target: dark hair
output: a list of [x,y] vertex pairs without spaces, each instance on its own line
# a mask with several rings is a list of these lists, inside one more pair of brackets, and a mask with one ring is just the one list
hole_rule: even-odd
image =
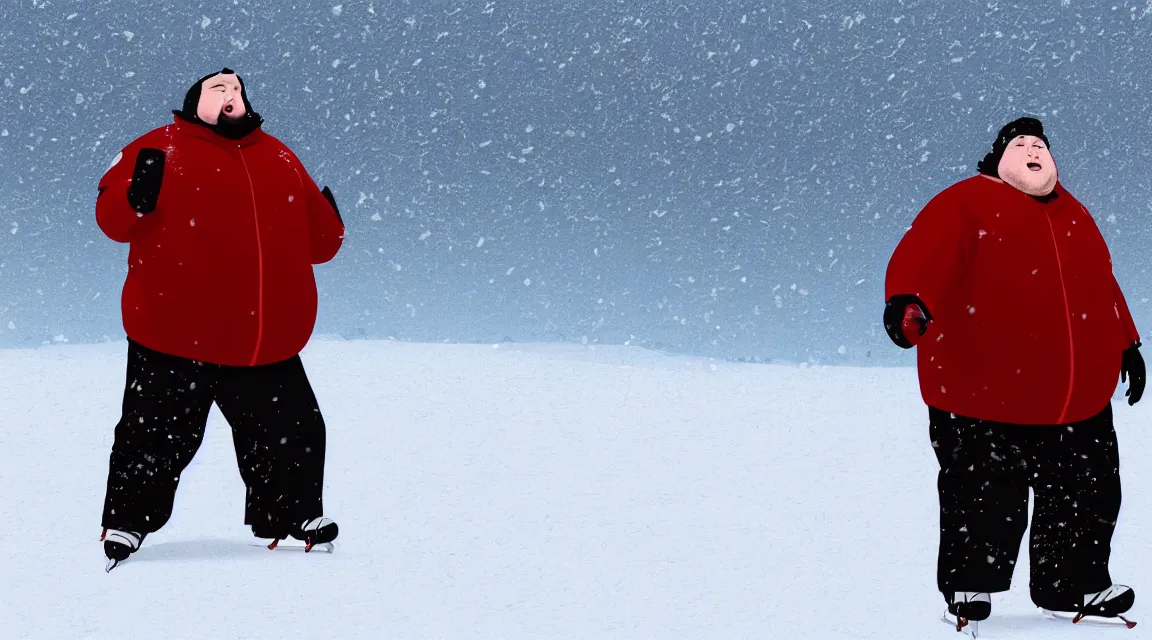
[[[221,71],[210,73],[197,80],[188,90],[185,96],[182,110],[172,110],[175,115],[189,121],[210,127],[222,135],[231,138],[240,138],[259,127],[263,122],[263,118],[253,110],[246,93],[246,89],[243,79],[230,68],[224,67]],[[239,124],[222,122],[215,125],[209,125],[201,120],[197,114],[197,107],[201,96],[203,83],[213,77],[222,74],[236,75],[241,88],[241,96],[245,109],[245,114]]]
[[1018,136],[1029,135],[1037,137],[1043,140],[1046,146],[1051,146],[1044,132],[1043,125],[1040,120],[1029,117],[1022,117],[1008,123],[1001,128],[996,139],[993,144],[992,151],[986,154],[982,160],[977,162],[977,169],[979,173],[999,178],[998,171],[998,165],[1008,144]]

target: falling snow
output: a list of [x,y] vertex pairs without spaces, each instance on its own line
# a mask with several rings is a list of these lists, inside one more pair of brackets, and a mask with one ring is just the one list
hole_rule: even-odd
[[[887,258],[920,207],[946,186],[971,174],[1007,117],[1029,112],[1045,120],[1067,184],[1101,224],[1138,325],[1152,325],[1146,292],[1152,279],[1140,266],[1148,205],[1144,160],[1121,144],[1145,98],[1136,82],[1146,64],[1124,47],[1152,36],[1152,13],[1070,3],[1051,7],[1044,19],[1015,24],[1006,7],[926,4],[899,8],[846,2],[796,12],[702,4],[654,10],[655,4],[589,0],[577,21],[561,3],[515,7],[487,1],[421,12],[375,3],[323,3],[286,14],[274,0],[176,6],[160,13],[132,1],[52,13],[48,2],[6,4],[0,19],[23,27],[4,40],[0,90],[6,94],[0,170],[8,179],[0,214],[9,243],[0,254],[0,278],[21,284],[4,292],[0,321],[14,321],[20,333],[0,327],[0,345],[43,345],[64,332],[74,344],[122,335],[118,298],[124,259],[94,224],[91,195],[108,159],[144,131],[167,122],[191,82],[208,71],[193,61],[226,58],[249,82],[249,96],[271,132],[290,144],[319,186],[331,186],[347,226],[346,251],[316,270],[321,305],[317,333],[435,341],[513,340],[629,344],[731,359],[804,363],[910,364],[914,355],[892,347],[879,324]],[[1079,91],[1050,92],[1051,77],[1083,77]],[[213,228],[203,214],[196,215],[196,230]]]

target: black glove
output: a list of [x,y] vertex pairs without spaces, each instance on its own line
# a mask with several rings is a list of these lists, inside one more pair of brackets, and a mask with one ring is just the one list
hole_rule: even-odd
[[1139,351],[1140,342],[1136,342],[1132,346],[1125,350],[1122,357],[1121,380],[1123,382],[1130,377],[1130,385],[1125,394],[1129,399],[1128,404],[1132,406],[1141,399],[1145,387],[1146,377],[1146,370],[1144,361]]
[[886,302],[883,319],[885,329],[892,341],[901,348],[908,349],[914,346],[907,338],[903,329],[906,310],[910,306],[916,306],[921,313],[917,319],[919,336],[923,336],[927,330],[927,326],[932,317],[923,302],[917,296],[909,294],[897,294]]
[[156,207],[159,195],[166,156],[164,152],[154,148],[142,148],[137,156],[131,183],[127,192],[127,196],[130,206],[139,213],[146,214],[152,212]]
[[332,193],[329,187],[325,186],[321,193],[332,207],[336,214],[338,219],[342,225],[344,224],[338,208],[335,201]]

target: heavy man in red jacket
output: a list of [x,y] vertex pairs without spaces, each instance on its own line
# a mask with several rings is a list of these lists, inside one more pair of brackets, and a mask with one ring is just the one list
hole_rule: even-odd
[[277,541],[291,536],[310,545],[329,542],[337,536],[337,524],[323,516],[322,497],[326,425],[298,354],[311,336],[317,312],[317,293],[312,266],[332,260],[343,243],[344,226],[329,188],[320,191],[292,150],[260,128],[263,121],[250,104],[242,80],[227,67],[194,83],[172,123],[153,130],[124,147],[100,181],[95,213],[100,228],[112,240],[130,245],[122,302],[123,323],[128,339],[126,387],[111,454],[102,522],[109,570],[138,549],[145,536],[161,528],[170,518],[179,477],[199,448],[211,406],[215,403],[231,426],[240,473],[247,488],[245,522],[256,536]]
[[976,174],[949,187],[931,199],[894,250],[886,275],[884,325],[891,339],[902,348],[917,346],[920,392],[929,409],[931,440],[939,463],[940,539],[937,581],[958,626],[990,616],[990,593],[1008,591],[1027,520],[1030,487],[1036,496],[1030,542],[1031,598],[1038,607],[1079,617],[1090,615],[1116,619],[1133,605],[1134,590],[1112,582],[1108,568],[1110,544],[1121,501],[1118,454],[1111,405],[1118,377],[1130,378],[1129,405],[1139,401],[1146,381],[1139,336],[1113,272],[1109,251],[1090,213],[1061,185],[1041,122],[1023,117],[1003,127]]

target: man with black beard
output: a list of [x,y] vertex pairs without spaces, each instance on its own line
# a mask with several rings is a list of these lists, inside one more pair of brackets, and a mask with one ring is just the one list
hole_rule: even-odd
[[138,550],[145,536],[160,529],[170,518],[179,478],[199,448],[211,407],[214,403],[231,426],[240,473],[247,489],[245,520],[255,536],[271,540],[270,548],[289,536],[304,541],[307,549],[336,539],[337,524],[322,515],[325,424],[299,355],[312,333],[317,312],[317,292],[312,266],[332,260],[342,245],[345,228],[329,188],[319,189],[292,150],[260,128],[264,120],[252,109],[242,80],[229,68],[200,79],[189,90],[172,123],[149,132],[124,147],[100,181],[95,213],[100,228],[113,241],[130,244],[127,276],[122,295],[123,324],[128,338],[126,382],[121,416],[112,447],[102,522],[109,570]]

